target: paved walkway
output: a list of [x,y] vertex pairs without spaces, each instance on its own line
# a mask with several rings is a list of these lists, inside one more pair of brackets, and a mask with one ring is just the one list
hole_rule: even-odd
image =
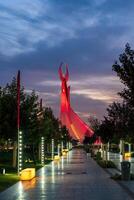
[[120,185],[113,180],[110,179],[108,174],[101,168],[89,157],[88,158],[83,150],[76,149],[70,152],[69,152],[68,156],[61,159],[60,162],[53,162],[49,165],[46,166],[38,171],[37,177],[31,181],[23,182],[19,182],[5,191],[0,194],[0,200],[129,200],[133,199]]

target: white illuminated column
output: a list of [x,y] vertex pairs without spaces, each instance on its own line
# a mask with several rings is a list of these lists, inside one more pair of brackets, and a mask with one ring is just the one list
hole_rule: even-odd
[[63,146],[63,140],[61,143],[61,152],[62,152],[64,147]]
[[69,151],[69,142],[67,142],[67,148]]
[[71,150],[72,146],[71,142],[69,142],[69,150]]
[[41,164],[44,165],[44,160],[45,156],[44,151],[44,137],[41,137]]
[[54,157],[54,139],[52,139],[52,141],[51,146],[52,144],[51,151],[51,156],[53,161]]
[[58,144],[58,156],[60,156],[60,144]]
[[131,152],[131,144],[129,142],[128,147],[128,152],[132,153]]
[[23,137],[22,132],[23,131],[19,131],[18,134],[18,175],[19,175],[22,169],[23,159],[23,141],[22,143],[23,138],[22,135]]

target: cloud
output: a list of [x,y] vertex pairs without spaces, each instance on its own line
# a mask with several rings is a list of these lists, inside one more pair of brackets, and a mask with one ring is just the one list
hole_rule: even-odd
[[[120,99],[116,92],[121,91],[123,85],[119,82],[118,78],[112,75],[99,75],[95,74],[93,75],[84,75],[74,76],[74,79],[68,82],[68,85],[71,85],[71,104],[74,110],[86,121],[90,114],[91,115],[95,115],[99,118],[102,119],[102,118],[106,111],[107,106],[114,101],[120,101]],[[36,71],[35,73],[33,72],[30,77],[33,77],[34,83],[34,88],[40,98],[43,98],[44,105],[47,106],[51,106],[53,109],[56,116],[59,116],[60,104],[60,80],[55,77],[51,75],[48,76],[47,73],[45,75],[45,71],[40,72],[40,73]],[[27,89],[31,87],[32,80],[31,78],[29,84],[26,85],[27,91],[31,92],[32,90]],[[38,76],[35,78],[36,74]],[[41,75],[39,78],[39,74]],[[29,76],[28,73],[27,76]]]
[[[83,96],[85,98],[94,100],[98,100],[103,102],[107,104],[111,103],[114,101],[115,101],[119,100],[119,96],[116,93],[122,89],[122,85],[119,81],[117,77],[110,75],[101,75],[103,76],[97,75],[85,75],[83,76],[79,76],[79,78],[68,82],[68,85],[71,85],[71,95],[79,95],[78,99],[79,98]],[[51,80],[47,78],[47,79],[42,81],[38,81],[35,83],[35,87],[40,88],[45,91],[45,90],[48,91],[48,93],[41,93],[43,94],[50,97],[50,98],[55,96],[55,95],[59,94],[60,90],[60,84],[61,86],[60,80],[55,79]],[[50,93],[49,93],[51,90],[52,94]]]
[[93,1],[95,5],[95,6],[99,6],[105,3],[107,0],[95,0]]
[[11,0],[13,1],[5,0],[0,2],[0,28],[0,66],[1,72],[0,76],[1,84],[7,83],[12,75],[15,74],[19,67],[22,72],[22,80],[27,90],[35,89],[39,95],[43,97],[44,101],[47,105],[51,105],[55,112],[58,113],[59,107],[59,103],[60,83],[58,75],[58,66],[61,61],[67,62],[69,65],[71,92],[71,99],[72,105],[77,112],[83,113],[85,117],[87,113],[92,113],[96,112],[99,117],[102,117],[108,104],[114,100],[118,99],[117,92],[121,90],[122,86],[112,72],[111,67],[114,62],[118,57],[124,47],[125,43],[129,42],[133,46],[134,32],[133,24],[134,16],[133,12],[134,8],[133,0],[128,1],[116,0],[109,1],[107,0],[82,0],[74,1],[70,0],[66,1],[60,0],[31,0]]
[[[99,16],[95,15],[91,16],[88,12],[84,10],[79,8],[79,12],[75,11],[70,16],[62,14],[54,9],[54,5],[48,1],[33,0],[31,4],[31,0],[18,1],[12,1],[14,2],[5,1],[0,3],[1,10],[0,17],[0,26],[3,28],[0,32],[0,39],[1,37],[0,44],[1,42],[0,49],[0,54],[7,56],[16,56],[16,55],[34,51],[36,51],[38,43],[43,42],[48,48],[52,48],[53,46],[60,45],[64,40],[74,39],[78,37],[78,32],[84,28],[96,26],[99,20]],[[58,20],[59,17],[62,20]]]
[[117,92],[122,86],[118,79],[119,78],[117,78],[113,76],[109,76],[105,75],[101,76],[97,76],[93,75],[95,76],[86,76],[79,80],[81,81],[77,82],[72,82],[72,89],[71,93],[76,95],[83,96],[86,98],[95,100],[99,100],[104,102],[108,104],[113,103],[111,102],[115,101],[119,100],[119,95],[118,97]]
[[[36,52],[38,50],[38,46],[41,42],[47,49],[59,46],[66,41],[76,40],[87,37],[86,38],[89,44],[93,38],[97,42],[96,38],[100,37],[101,40],[105,39],[110,48],[121,48],[122,45],[128,41],[133,42],[133,33],[134,29],[132,23],[134,17],[131,12],[124,16],[124,11],[126,11],[124,7],[125,3],[120,6],[120,1],[118,1],[118,5],[114,0],[112,5],[108,0],[93,0],[91,4],[87,1],[79,1],[77,5],[72,1],[64,2],[50,1],[46,0],[42,1],[38,0],[33,0],[32,2],[29,0],[14,0],[11,2],[7,0],[0,2],[1,13],[0,14],[0,25],[2,28],[0,32],[0,54],[11,57],[32,52]],[[127,5],[130,10],[133,8],[131,1]],[[115,5],[120,8],[119,10],[114,8]],[[83,54],[83,59],[87,58],[87,56]],[[102,35],[105,31],[106,36]]]
[[44,80],[46,81],[42,81],[38,83],[37,84],[37,85],[42,86],[50,86],[48,87],[55,86],[60,86],[60,81],[56,80]]
[[113,93],[113,95],[111,91],[109,92],[105,90],[101,91],[98,89],[84,89],[86,90],[82,89],[84,90],[74,90],[73,89],[72,94],[78,95],[82,95],[87,98],[103,101],[110,104],[111,103],[114,101],[119,99],[119,97]]

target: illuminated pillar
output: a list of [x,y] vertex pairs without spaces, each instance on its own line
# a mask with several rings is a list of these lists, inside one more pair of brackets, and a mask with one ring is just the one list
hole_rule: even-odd
[[64,147],[63,144],[63,140],[61,143],[61,151],[62,153]]
[[108,147],[107,145],[108,151],[109,153],[110,149],[110,143],[108,141]]
[[23,145],[22,141],[23,137],[22,139],[22,131],[18,131],[18,175],[19,175],[22,169],[23,159],[23,150],[22,143]]
[[58,144],[58,156],[60,156],[60,144]]
[[110,159],[110,152],[109,154],[110,150],[110,143],[108,141],[107,146],[107,154],[108,162]]
[[73,143],[69,142],[69,150],[73,149],[72,148],[72,144]]
[[69,142],[67,142],[67,148],[69,151]]
[[44,160],[45,156],[44,151],[44,137],[41,137],[41,164],[44,165]]
[[128,152],[131,152],[131,144],[129,142],[128,147]]
[[121,154],[120,159],[121,163],[124,159],[124,155],[125,151],[124,147],[125,143],[124,145],[124,140],[120,140],[120,156]]
[[52,141],[51,146],[52,144],[51,151],[51,156],[53,161],[54,157],[54,139],[52,139]]
[[70,149],[70,141],[69,143],[69,151]]

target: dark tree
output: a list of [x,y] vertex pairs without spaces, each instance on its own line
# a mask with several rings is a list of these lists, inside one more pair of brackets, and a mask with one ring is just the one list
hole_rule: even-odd
[[[113,105],[113,107],[117,109],[117,110],[116,114],[118,115],[118,119],[116,120],[118,125],[118,130],[119,128],[121,132],[122,131],[121,137],[125,138],[128,141],[134,141],[133,131],[134,129],[134,50],[131,49],[129,45],[130,44],[126,44],[125,51],[119,56],[119,60],[117,63],[117,60],[113,66],[113,69],[117,74],[121,81],[124,85],[124,89],[120,92],[119,93],[123,101],[122,105],[120,104]],[[112,112],[112,108],[110,112],[111,114]],[[113,111],[115,112],[114,108]]]
[[113,64],[113,69],[117,74],[117,75],[120,79],[122,83],[123,83],[125,87],[122,92],[119,93],[123,99],[125,101],[131,106],[134,108],[134,50],[131,49],[129,45],[130,44],[126,44],[125,51],[119,57],[119,62],[116,61],[114,65]]

